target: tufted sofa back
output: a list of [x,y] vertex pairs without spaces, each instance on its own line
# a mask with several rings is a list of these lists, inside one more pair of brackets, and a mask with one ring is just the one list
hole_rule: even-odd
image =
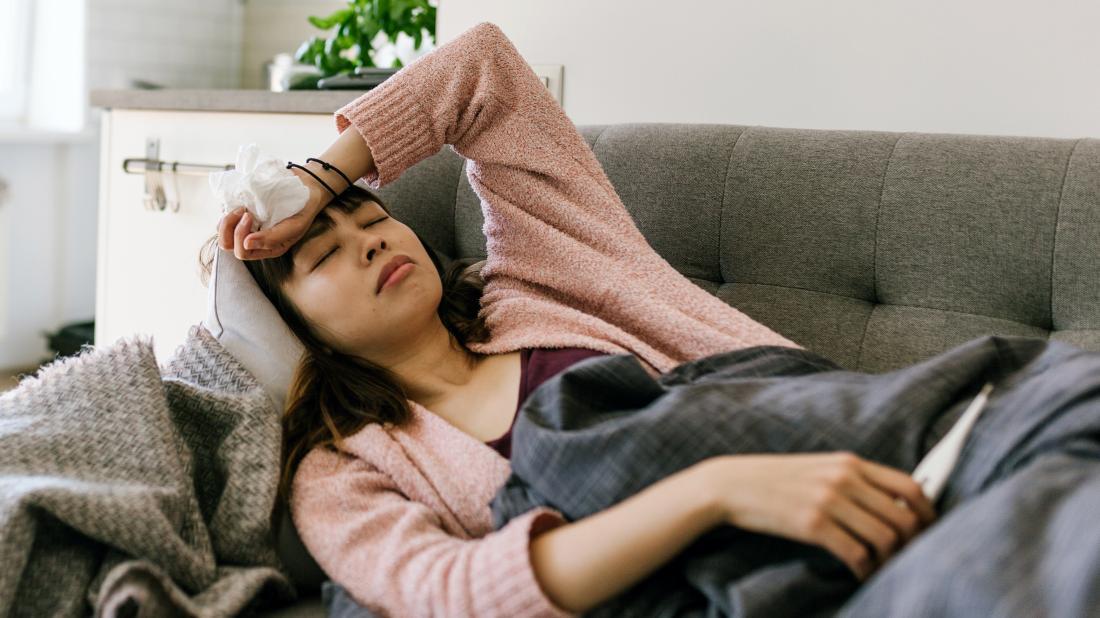
[[[1100,352],[1100,140],[930,133],[800,129],[715,124],[631,123],[579,126],[639,229],[658,253],[697,285],[793,340],[853,371],[882,372],[908,365],[985,334],[1049,337]],[[486,256],[480,204],[466,177],[463,158],[446,147],[379,191],[397,216],[450,258]]]

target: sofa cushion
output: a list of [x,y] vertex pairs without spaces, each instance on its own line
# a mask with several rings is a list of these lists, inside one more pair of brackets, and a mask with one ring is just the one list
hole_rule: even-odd
[[207,293],[207,313],[203,323],[209,332],[260,382],[271,399],[275,410],[283,410],[289,385],[296,366],[305,348],[278,314],[275,308],[265,296],[243,263],[231,252],[218,247]]

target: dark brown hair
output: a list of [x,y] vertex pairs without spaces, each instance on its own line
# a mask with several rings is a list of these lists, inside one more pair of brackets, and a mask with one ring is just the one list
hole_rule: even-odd
[[[400,426],[412,419],[406,394],[390,370],[361,358],[331,350],[317,335],[281,289],[293,270],[293,253],[289,250],[278,257],[243,261],[253,278],[305,349],[295,371],[282,414],[283,437],[278,495],[283,502],[289,498],[291,481],[298,464],[311,449],[320,446],[342,446],[342,440],[371,423],[392,423]],[[471,360],[484,356],[465,347],[467,343],[487,341],[489,333],[483,318],[479,316],[480,300],[484,285],[480,272],[485,260],[466,258],[452,261],[445,269],[434,249],[415,231],[441,278],[443,293],[437,312],[451,336],[452,345],[467,352]],[[381,199],[367,188],[354,184],[332,200],[314,220],[311,226],[332,225],[326,212],[329,207],[351,214],[367,201],[377,202],[387,214],[392,215]],[[204,286],[209,278],[215,253],[218,249],[216,235],[206,241],[200,251],[199,262]]]

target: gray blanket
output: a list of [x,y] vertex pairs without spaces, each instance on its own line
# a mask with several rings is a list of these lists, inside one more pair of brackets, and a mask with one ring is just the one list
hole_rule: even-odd
[[206,330],[196,324],[165,367],[159,367],[149,339],[138,336],[55,361],[0,398],[0,615],[25,616],[128,616],[227,616],[266,606],[290,603],[296,594],[277,557],[269,520],[275,498],[281,437],[278,417],[260,385]]
[[978,338],[918,364],[885,374],[851,373],[808,351],[768,346],[735,351],[688,362],[653,380],[630,354],[586,359],[541,385],[525,403],[513,429],[513,472],[491,503],[495,528],[537,505],[552,506],[573,521],[601,511],[674,472],[713,456],[738,453],[847,451],[909,472],[946,432],[987,380],[996,386],[937,504],[938,522],[915,539],[862,586],[841,561],[822,548],[722,525],[710,530],[643,581],[586,614],[592,616],[1081,616],[1100,615],[1100,526],[1095,524],[1100,498],[1100,356],[1063,343],[1030,338],[989,336]]

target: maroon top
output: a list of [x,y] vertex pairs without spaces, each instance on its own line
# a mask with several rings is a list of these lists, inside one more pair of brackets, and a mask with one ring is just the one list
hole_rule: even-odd
[[485,443],[509,460],[511,456],[511,435],[519,410],[526,399],[538,386],[555,375],[563,371],[571,365],[588,357],[606,356],[606,353],[584,348],[526,348],[521,350],[521,373],[518,404],[512,423],[505,435]]

